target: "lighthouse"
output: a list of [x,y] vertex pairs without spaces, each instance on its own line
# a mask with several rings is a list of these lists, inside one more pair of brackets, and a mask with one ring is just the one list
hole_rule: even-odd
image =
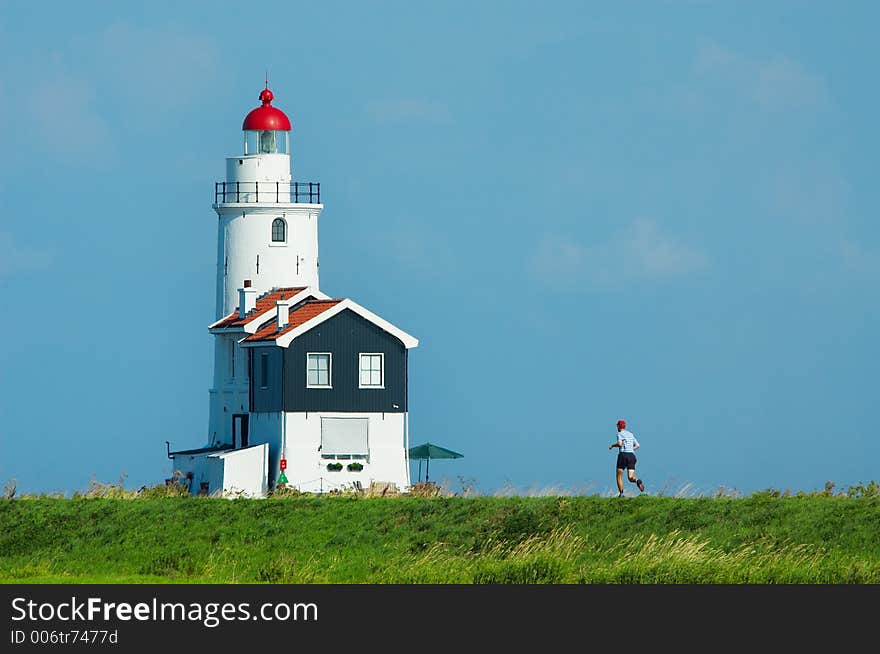
[[193,494],[264,496],[280,485],[317,492],[379,484],[409,487],[408,353],[419,340],[349,298],[327,296],[319,288],[318,223],[323,208],[320,182],[295,180],[292,171],[290,118],[273,104],[274,95],[267,85],[259,94],[259,105],[244,116],[241,152],[226,158],[225,178],[215,183],[213,208],[217,217],[216,311],[208,330],[215,338],[213,383],[209,392],[208,443],[196,449],[168,451],[174,470],[184,476]]

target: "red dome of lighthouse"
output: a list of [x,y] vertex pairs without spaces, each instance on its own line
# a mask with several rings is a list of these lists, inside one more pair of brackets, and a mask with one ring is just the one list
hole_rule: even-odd
[[272,130],[291,131],[291,124],[285,113],[270,105],[275,96],[267,87],[260,94],[259,98],[263,105],[253,110],[245,117],[243,124],[242,130],[255,130],[259,131],[268,130]]

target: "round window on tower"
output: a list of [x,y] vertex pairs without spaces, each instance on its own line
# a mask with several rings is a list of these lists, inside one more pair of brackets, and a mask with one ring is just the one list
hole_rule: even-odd
[[286,242],[286,222],[281,218],[276,218],[272,224],[272,242],[277,243],[281,243]]

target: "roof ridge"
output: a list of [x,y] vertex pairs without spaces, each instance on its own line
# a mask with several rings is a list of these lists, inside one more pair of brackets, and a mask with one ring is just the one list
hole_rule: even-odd
[[273,286],[262,294],[256,299],[262,299],[273,293],[294,290],[300,291],[305,290],[309,286],[293,286],[275,287]]
[[[247,337],[245,340],[250,342],[257,341],[271,341],[288,332],[300,326],[312,318],[316,317],[330,308],[321,308],[315,315],[300,323],[296,324],[292,322],[280,329],[276,328],[272,329],[272,321],[270,320],[260,325],[256,332]],[[318,304],[325,305],[335,305],[341,302],[342,299],[331,298],[329,299],[321,299],[311,298],[303,301],[290,311],[289,316],[292,318],[307,308]]]

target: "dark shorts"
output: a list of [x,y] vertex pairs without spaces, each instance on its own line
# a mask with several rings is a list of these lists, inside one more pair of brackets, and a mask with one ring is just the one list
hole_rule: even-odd
[[630,469],[634,470],[636,466],[636,457],[634,453],[620,452],[617,459],[617,469]]

